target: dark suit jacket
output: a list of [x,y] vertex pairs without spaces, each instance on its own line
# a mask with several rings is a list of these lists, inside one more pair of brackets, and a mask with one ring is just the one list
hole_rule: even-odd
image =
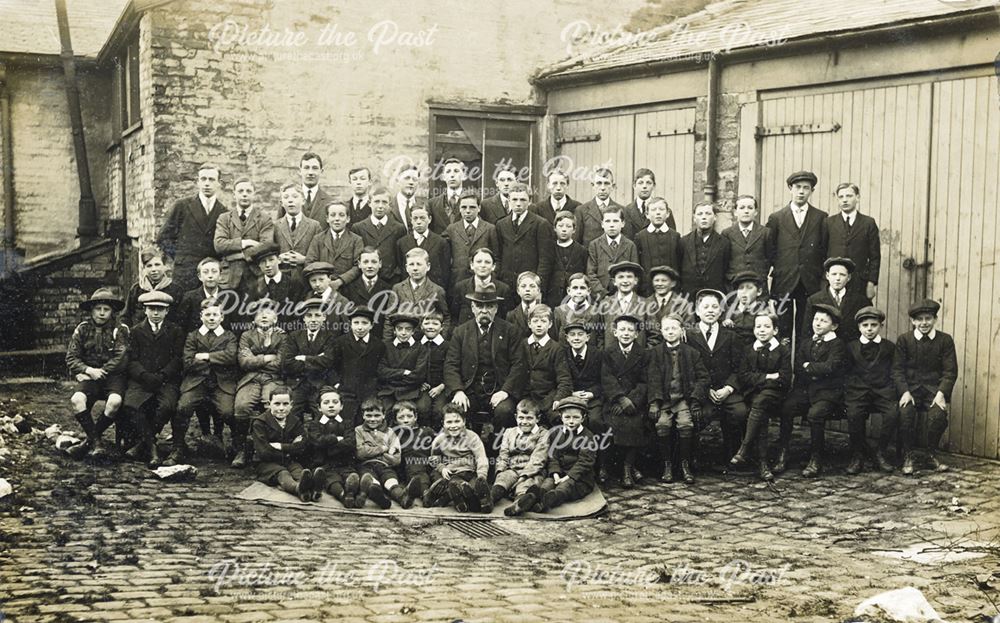
[[185,343],[185,333],[179,326],[169,321],[164,321],[161,325],[159,333],[154,335],[148,321],[142,321],[131,328],[128,348],[126,370],[128,378],[128,387],[124,397],[124,406],[136,409],[167,386],[171,388],[175,400],[183,368],[183,351]]
[[[591,200],[578,206],[574,213],[576,221],[575,237],[583,246],[588,247],[590,242],[605,234],[604,233],[602,224],[603,220],[603,214],[597,205],[596,198]],[[609,200],[609,209],[612,207],[617,207],[622,210],[624,220],[624,207],[613,200]]]
[[850,290],[865,293],[867,281],[877,285],[881,261],[880,232],[875,220],[868,215],[857,213],[853,225],[849,232],[842,213],[827,217],[827,253],[829,257],[848,257],[855,262],[856,268],[847,287]]
[[649,364],[648,352],[641,345],[634,343],[626,360],[618,343],[614,342],[607,345],[603,351],[602,368],[602,383],[603,393],[606,399],[605,408],[608,402],[613,402],[624,396],[629,398],[639,410],[647,404],[648,386],[646,377]]
[[[746,347],[739,366],[741,382],[748,397],[764,390],[772,390],[784,393],[790,389],[792,382],[792,366],[789,346],[779,343],[772,351],[767,343],[759,351],[755,351],[752,344]],[[766,379],[767,374],[778,373],[779,379]]]
[[557,243],[554,247],[554,266],[547,295],[544,300],[552,307],[556,307],[561,304],[568,286],[567,281],[570,275],[577,273],[586,274],[588,254],[588,250],[573,239],[569,247],[561,247]]
[[[314,190],[311,201],[305,202],[302,209],[302,213],[306,216],[322,224],[326,224],[327,220],[326,206],[335,200],[333,196],[325,191],[321,186],[317,185]],[[283,208],[279,206],[278,216],[280,217],[285,215]]]
[[581,366],[576,363],[572,348],[568,345],[563,345],[563,354],[566,360],[571,376],[573,391],[585,391],[593,393],[596,398],[602,398],[601,373],[602,351],[589,344]]
[[753,271],[765,281],[761,299],[767,296],[767,278],[770,272],[770,264],[773,253],[771,246],[772,241],[769,231],[759,223],[755,222],[748,237],[743,236],[739,224],[735,223],[721,233],[730,246],[730,264],[726,276],[727,282],[731,283],[736,274],[745,271]]
[[484,220],[488,223],[495,224],[501,219],[508,215],[509,211],[505,208],[498,192],[484,198],[481,203],[480,214],[480,218]]
[[[473,318],[470,301],[465,296],[475,290],[475,277],[470,277],[457,282],[451,289],[449,307],[455,326],[465,323]],[[490,282],[496,286],[496,296],[505,300],[499,302],[497,316],[501,318],[506,317],[507,311],[513,301],[510,286],[503,282],[493,278]]]
[[274,238],[274,224],[269,215],[260,206],[255,206],[247,217],[246,222],[240,221],[238,208],[234,208],[220,216],[216,223],[213,241],[214,247],[218,257],[231,261],[236,260],[248,260],[242,245],[242,239],[254,239],[262,244],[273,242]]
[[[282,329],[276,327],[272,332],[270,344],[266,345],[264,336],[255,328],[249,329],[243,333],[239,340],[238,361],[242,374],[237,385],[237,390],[253,382],[263,383],[281,380],[283,346],[286,335]],[[277,360],[265,362],[263,357],[270,354],[277,355]]]
[[[349,209],[349,227],[353,226],[354,224],[370,218],[371,214],[370,198],[366,196],[363,202],[359,208],[356,208],[354,204],[354,197],[353,194],[345,200]],[[325,219],[321,222],[326,223]]]
[[815,305],[820,304],[827,304],[839,309],[842,315],[842,319],[836,331],[837,335],[846,343],[857,338],[860,334],[857,323],[854,318],[855,314],[862,308],[873,304],[863,293],[851,291],[845,288],[845,293],[842,299],[841,305],[837,305],[827,286],[824,288],[808,297],[805,314],[801,331],[803,338],[809,338],[813,336],[812,322]]
[[[639,210],[637,199],[633,199],[630,203],[626,205],[627,218],[631,222],[630,227],[636,234],[640,231],[648,226],[650,222],[646,213],[645,209]],[[671,209],[668,207],[665,222],[671,229],[676,231],[676,221]]]
[[279,315],[279,323],[284,329],[286,324],[293,320],[292,305],[303,299],[305,292],[302,284],[294,279],[289,271],[282,270],[281,282],[276,283],[272,281],[269,285],[262,274],[254,280],[247,289],[247,298],[252,301],[265,297],[277,303],[281,308]]
[[403,265],[399,260],[397,242],[407,235],[405,226],[387,217],[386,225],[379,230],[370,219],[363,221],[352,226],[351,230],[361,238],[364,246],[370,246],[378,249],[382,265],[379,273],[379,277],[391,283],[397,283],[404,275]]
[[796,386],[806,386],[811,403],[823,400],[830,401],[839,406],[843,404],[843,389],[845,377],[850,364],[846,347],[843,341],[838,337],[832,340],[817,342],[813,339],[802,340],[795,363],[796,372],[795,381]]
[[[202,302],[206,299],[204,288],[199,284],[198,286],[184,293],[178,306],[177,322],[186,333],[201,327],[200,315]],[[220,287],[216,296],[223,308],[231,307],[231,291],[224,290]],[[228,314],[223,320],[223,327],[229,329],[235,314]]]
[[[340,288],[339,293],[355,306],[366,306],[377,310],[382,307],[385,301],[391,301],[392,297],[384,293],[391,292],[393,285],[378,277],[370,293],[364,282],[363,276],[359,276],[356,280]],[[384,334],[384,325],[381,318],[376,318],[372,328],[372,335],[382,341]]]
[[893,342],[884,338],[874,346],[876,356],[870,361],[864,357],[860,340],[855,339],[847,343],[847,349],[850,360],[850,364],[845,382],[845,398],[847,402],[864,399],[865,395],[869,391],[880,397],[895,403],[904,391],[902,379],[898,379],[896,363],[897,349]]
[[595,479],[594,470],[599,443],[593,432],[581,425],[579,432],[570,430],[560,424],[549,430],[548,435],[548,460],[546,468],[549,474],[559,473],[569,477],[570,481],[585,490],[593,487]]
[[[393,298],[398,306],[391,310],[414,315],[419,317],[433,309],[441,312],[443,319],[442,333],[446,338],[450,335],[452,324],[446,293],[439,285],[433,282],[428,277],[415,291],[411,286],[409,278],[393,286],[392,290],[395,295]],[[387,341],[392,339],[392,330],[387,317],[385,323],[384,336]]]
[[652,295],[651,277],[649,272],[653,267],[662,266],[670,266],[679,271],[681,266],[681,235],[672,228],[667,233],[653,232],[643,229],[636,234],[634,240],[638,254],[638,263],[643,267],[644,273],[642,278],[640,292],[647,296]]
[[426,381],[429,351],[415,338],[414,346],[402,348],[390,342],[385,351],[383,358],[379,361],[377,372],[379,385],[378,396],[390,396],[397,400],[415,400],[419,397],[421,385]]
[[807,295],[817,291],[824,286],[824,278],[823,263],[827,257],[826,213],[809,204],[801,231],[797,228],[791,207],[787,205],[770,215],[766,225],[771,238],[772,260],[772,296],[778,298],[790,293],[801,283]]
[[899,389],[912,392],[921,389],[929,393],[931,398],[940,390],[949,402],[958,375],[957,355],[954,340],[950,335],[938,330],[933,340],[927,341],[926,335],[919,342],[915,339],[912,330],[900,335],[896,342],[897,350],[897,378],[903,384]]
[[[507,392],[514,400],[519,399],[524,390],[526,381],[526,371],[524,345],[514,334],[513,326],[501,319],[495,318],[491,328],[491,348],[494,370],[490,371],[497,380],[497,391],[501,390]],[[449,396],[453,396],[456,391],[467,391],[484,372],[478,369],[478,353],[479,329],[474,319],[455,328],[451,338],[444,366],[444,382]]]
[[[251,430],[255,457],[258,461],[256,469],[257,477],[265,482],[270,482],[282,471],[302,458],[307,448],[306,431],[300,416],[295,413],[288,413],[284,427],[279,426],[269,410],[267,410],[252,421]],[[275,450],[270,443],[279,443],[281,450]],[[303,438],[299,441],[293,441],[299,437]]]
[[495,226],[480,218],[473,236],[467,234],[465,222],[461,222],[450,225],[442,235],[449,244],[452,266],[451,277],[449,283],[455,284],[464,279],[473,277],[470,265],[472,253],[481,247],[489,248],[498,260],[500,256],[500,247]]
[[[386,352],[386,345],[371,334],[367,343],[359,342],[351,333],[337,337],[332,343],[333,376],[341,392],[349,396],[355,397],[359,402],[376,395],[379,386],[378,367]],[[351,417],[355,414],[345,414]]]
[[515,233],[512,216],[508,215],[496,222],[496,228],[500,249],[499,273],[500,279],[512,284],[516,284],[518,274],[524,271],[534,271],[541,279],[541,293],[546,293],[552,275],[554,255],[554,232],[552,226],[541,217],[527,212]]
[[678,375],[682,395],[687,401],[695,400],[699,403],[706,403],[709,380],[709,374],[698,350],[688,344],[682,343],[678,344],[678,370],[673,369],[672,356],[664,342],[649,351],[649,365],[647,369],[647,379],[650,403],[659,402],[661,407],[669,405],[670,401],[671,386],[674,375]]
[[211,213],[206,214],[198,195],[176,201],[169,213],[157,237],[157,243],[174,262],[173,279],[183,288],[191,288],[197,281],[195,271],[197,265],[204,257],[215,257],[214,236],[216,223],[219,217],[227,211],[226,207],[217,197]]
[[[530,329],[528,326],[528,320],[523,308],[522,304],[519,303],[506,314],[505,320],[514,327],[515,333],[520,339],[526,339],[531,333]],[[553,323],[548,332],[548,334],[552,340],[558,341],[559,337],[559,330],[555,322],[554,313],[553,315]]]
[[639,259],[638,253],[635,243],[622,235],[617,249],[613,251],[609,244],[606,235],[602,234],[601,236],[591,241],[588,247],[587,272],[588,281],[592,293],[598,297],[606,295],[609,289],[609,269],[612,264],[625,261],[638,263]]
[[[406,218],[405,223],[400,216],[400,206],[397,195],[393,195],[390,201],[390,205],[389,218],[404,226],[408,232],[411,228],[410,221],[410,211],[415,207],[421,205],[417,200],[415,196],[413,198],[413,206],[406,211]],[[431,230],[436,231],[434,222],[432,220],[431,225]]]
[[[449,288],[452,268],[449,244],[442,236],[432,231],[428,231],[427,236],[421,246],[427,251],[430,257],[430,269],[428,274],[429,278],[447,291]],[[405,275],[405,259],[406,253],[418,245],[412,231],[398,240],[396,244],[397,249],[398,263],[401,269],[401,275]]]
[[[448,225],[463,220],[459,212],[457,202],[454,208],[454,219],[449,216],[449,207],[447,202],[448,194],[446,189],[442,189],[440,194],[433,197],[429,200],[427,205],[431,215],[431,231],[438,234],[442,234],[447,229]],[[462,193],[471,189],[463,188]]]
[[289,251],[295,251],[303,255],[307,255],[311,243],[316,235],[328,230],[327,226],[307,217],[303,217],[293,233],[290,229],[287,218],[280,218],[275,221],[274,238],[282,253]]
[[307,253],[307,262],[323,261],[332,264],[337,276],[346,284],[355,280],[360,274],[360,270],[357,266],[357,261],[364,247],[364,243],[359,235],[345,229],[334,242],[331,233],[328,229],[313,238]]
[[[547,197],[542,200],[530,205],[528,211],[546,219],[552,225],[554,225],[555,217],[556,213],[552,206],[551,197]],[[566,200],[562,210],[574,212],[581,203],[566,195]]]
[[699,269],[697,261],[697,250],[701,242],[698,231],[693,231],[682,237],[681,244],[682,253],[681,260],[681,288],[690,296],[694,296],[700,289],[709,288],[726,292],[727,281],[726,277],[730,262],[730,244],[712,229],[707,242],[708,248],[707,260],[703,269]]
[[[237,357],[238,343],[236,335],[229,331],[225,331],[217,337],[212,331],[202,336],[197,329],[188,334],[183,350],[184,376],[180,386],[183,393],[197,387],[213,377],[217,388],[228,394],[235,394],[238,371],[238,362]],[[209,353],[210,357],[208,361],[197,361],[193,358],[199,353]]]
[[[333,383],[331,372],[334,354],[332,346],[336,333],[322,328],[311,343],[308,339],[308,332],[304,329],[289,332],[284,341],[281,355],[283,375],[292,388],[307,384],[317,388]],[[296,361],[295,356],[305,355],[305,361]]]
[[551,412],[554,401],[563,399],[572,393],[572,378],[562,348],[556,339],[550,339],[545,346],[541,346],[537,350],[524,339],[525,362],[527,369],[527,382],[524,395],[535,400],[543,410]]
[[710,349],[701,330],[697,323],[694,328],[687,330],[687,343],[698,351],[709,374],[709,389],[720,389],[727,385],[731,386],[735,393],[740,393],[742,387],[738,374],[739,361],[744,357],[744,346],[734,333],[720,324],[715,325],[720,334],[715,339],[715,349]]
[[[143,289],[137,281],[130,288],[125,301],[125,306],[119,320],[128,326],[133,326],[143,322],[146,318],[144,307],[138,303],[138,296],[150,291]],[[166,319],[179,324],[181,320],[179,308],[184,292],[176,282],[172,282],[164,288],[157,288],[163,292],[170,295],[173,299],[173,304],[169,309]]]

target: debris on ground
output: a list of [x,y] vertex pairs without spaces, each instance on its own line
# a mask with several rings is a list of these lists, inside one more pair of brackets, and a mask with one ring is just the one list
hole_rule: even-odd
[[987,555],[989,544],[970,541],[946,545],[936,543],[926,542],[914,544],[902,549],[892,550],[875,550],[874,554],[890,558],[894,558],[927,565],[935,565],[979,558]]
[[1,499],[13,493],[13,488],[11,484],[6,479],[0,478],[0,499]]
[[184,464],[166,467],[160,467],[152,471],[161,479],[165,480],[176,481],[193,480],[197,474],[197,468],[188,464]]
[[44,436],[48,439],[53,440],[57,439],[62,433],[61,429],[58,424],[54,424],[43,430]]
[[933,623],[942,621],[937,613],[920,591],[914,587],[907,587],[884,592],[867,599],[857,606],[854,612],[855,617],[871,617],[876,620],[882,621],[886,620],[904,623]]
[[55,448],[62,450],[66,450],[71,447],[82,443],[82,440],[70,434],[64,433],[59,434],[55,440]]

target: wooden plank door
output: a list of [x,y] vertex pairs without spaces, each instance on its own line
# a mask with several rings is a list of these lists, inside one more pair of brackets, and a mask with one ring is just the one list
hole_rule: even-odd
[[[679,232],[688,232],[691,228],[694,199],[694,188],[695,108],[689,107],[671,110],[661,110],[636,114],[635,118],[634,161],[635,169],[648,168],[655,173],[657,184],[654,194],[665,198],[673,212]],[[631,183],[631,176],[627,179],[623,176],[619,184],[619,190],[625,203],[634,199],[632,191],[624,186]]]

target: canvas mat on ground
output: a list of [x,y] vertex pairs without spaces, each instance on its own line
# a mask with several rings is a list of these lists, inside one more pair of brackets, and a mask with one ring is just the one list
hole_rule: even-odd
[[[309,503],[302,502],[295,496],[259,482],[255,482],[235,495],[239,499],[261,502],[278,506],[293,507],[355,515],[377,515],[398,514],[413,517],[438,518],[454,520],[511,519],[503,514],[503,509],[513,503],[507,500],[497,505],[491,513],[461,513],[450,507],[423,508],[418,501],[412,509],[403,509],[395,502],[389,510],[381,510],[370,503],[365,509],[347,509],[332,496],[324,494],[319,502]],[[596,488],[583,499],[565,504],[547,513],[527,513],[521,517],[532,519],[551,520],[566,520],[593,517],[601,514],[607,510],[607,502],[600,490]]]

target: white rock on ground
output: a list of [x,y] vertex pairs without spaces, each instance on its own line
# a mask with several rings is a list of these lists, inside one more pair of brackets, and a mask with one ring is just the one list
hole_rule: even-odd
[[886,618],[903,623],[943,623],[938,614],[918,589],[914,587],[907,587],[884,592],[867,599],[857,606],[854,612],[855,617],[871,616],[881,621]]
[[6,479],[0,478],[0,499],[4,498],[13,493],[13,489],[10,483]]

